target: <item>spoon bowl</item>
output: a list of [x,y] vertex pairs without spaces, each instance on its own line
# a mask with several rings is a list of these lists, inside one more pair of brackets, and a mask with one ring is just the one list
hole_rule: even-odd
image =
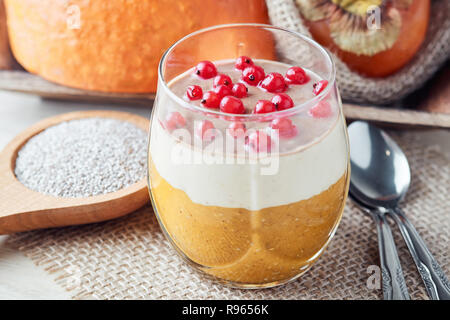
[[149,202],[149,196],[145,177],[139,181],[123,189],[110,193],[84,198],[68,198],[56,197],[30,190],[17,179],[14,172],[17,154],[25,143],[32,137],[50,127],[65,121],[94,117],[115,119],[128,122],[146,131],[149,127],[149,120],[139,116],[124,112],[106,111],[84,111],[62,114],[39,122],[26,130],[13,139],[0,154],[0,234],[5,234],[36,229],[91,223],[107,220],[119,217],[134,211]]
[[351,170],[350,192],[360,201],[370,207],[385,207],[394,208],[404,197],[410,185],[411,177],[408,161],[404,153],[394,140],[384,132],[366,122],[356,121],[349,126],[349,137],[351,148],[350,152],[351,164]]

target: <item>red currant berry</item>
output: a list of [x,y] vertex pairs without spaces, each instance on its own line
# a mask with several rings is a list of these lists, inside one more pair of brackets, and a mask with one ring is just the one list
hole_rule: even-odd
[[228,134],[229,134],[234,138],[243,138],[245,135],[246,127],[244,123],[238,122],[232,122],[229,126],[227,130]]
[[214,109],[219,108],[220,101],[221,99],[217,93],[213,91],[209,91],[205,93],[202,98],[201,103],[204,107]]
[[203,94],[202,88],[200,86],[196,85],[192,85],[187,88],[186,96],[187,96],[189,100],[197,100],[202,98]]
[[197,123],[195,128],[195,132],[198,137],[204,141],[212,141],[215,137],[215,129],[214,125],[211,121],[207,120],[204,120],[198,123]]
[[287,86],[284,80],[284,77],[279,73],[274,72],[267,75],[258,86],[264,90],[269,92],[274,93],[284,92],[287,88]]
[[283,110],[288,109],[293,107],[294,105],[293,101],[290,96],[284,93],[279,93],[272,98],[271,102],[275,105],[276,109],[280,111]]
[[264,79],[265,75],[264,69],[263,68],[259,66],[254,65],[244,69],[241,77],[243,81],[250,85],[254,86],[258,85],[259,82]]
[[278,130],[279,134],[281,137],[285,137],[287,138],[295,136],[297,134],[297,130],[296,126],[292,124],[292,121],[288,118],[275,118],[271,123],[271,128],[275,130]]
[[244,114],[245,112],[245,108],[241,100],[235,97],[231,96],[226,96],[221,100],[220,105],[220,111],[227,113],[236,114]]
[[232,95],[232,91],[228,86],[224,85],[217,85],[213,90],[219,97],[219,99],[221,99],[226,96]]
[[271,139],[263,130],[260,130],[253,132],[249,135],[248,140],[248,144],[254,151],[259,152],[265,152],[270,151],[271,147]]
[[313,107],[309,110],[309,114],[315,118],[325,118],[331,116],[332,112],[331,106],[329,102],[327,101],[322,101],[317,104],[317,105]]
[[242,98],[247,96],[248,90],[248,89],[244,84],[240,83],[235,83],[232,88],[232,92],[233,96],[234,96],[238,98]]
[[172,112],[167,115],[167,116],[164,122],[164,126],[167,130],[172,131],[178,128],[182,128],[186,125],[186,121],[182,115],[178,112]]
[[328,84],[328,81],[326,80],[320,80],[320,81],[314,84],[313,85],[313,91],[314,95],[318,95],[325,89]]
[[258,100],[253,111],[253,113],[257,114],[268,113],[276,111],[275,105],[270,101],[268,100]]
[[220,75],[215,76],[213,80],[213,87],[219,86],[220,85],[224,85],[230,88],[231,88],[233,84],[231,79],[228,75],[222,74],[218,74]]
[[296,66],[292,67],[291,67],[287,70],[285,78],[285,82],[288,84],[297,84],[301,85],[307,83],[310,79],[308,75],[306,73],[301,67]]
[[235,64],[235,68],[238,70],[243,70],[248,67],[253,65],[254,64],[251,58],[250,58],[246,56],[242,56],[238,58],[237,59]]
[[194,71],[196,75],[203,79],[209,79],[215,77],[217,74],[217,70],[215,66],[212,62],[208,61],[200,61],[195,68],[195,71]]

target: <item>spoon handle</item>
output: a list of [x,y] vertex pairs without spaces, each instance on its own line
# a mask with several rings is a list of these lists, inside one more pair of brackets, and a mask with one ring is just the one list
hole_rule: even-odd
[[407,218],[400,208],[395,208],[389,211],[395,221],[398,225],[402,235],[407,245],[419,272],[425,284],[426,290],[432,300],[450,300],[450,285],[449,281],[441,268],[412,224]]
[[410,299],[401,266],[391,229],[386,219],[385,213],[378,212],[374,212],[372,216],[376,224],[378,233],[378,239],[380,258],[382,277],[384,300],[408,300]]

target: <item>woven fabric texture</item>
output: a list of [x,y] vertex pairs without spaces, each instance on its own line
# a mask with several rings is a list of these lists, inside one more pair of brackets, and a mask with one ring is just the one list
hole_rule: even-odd
[[[393,75],[383,78],[368,78],[351,71],[339,58],[332,54],[337,70],[337,80],[342,98],[346,100],[362,103],[384,104],[391,103],[404,97],[423,85],[442,65],[450,56],[450,0],[432,0],[431,11],[431,17],[425,41],[417,54],[405,67]],[[304,25],[296,6],[294,0],[266,0],[270,18],[272,24],[281,27],[295,31],[310,37],[311,35]]]
[[[372,299],[382,299],[382,290],[366,285],[372,273],[370,267],[379,265],[377,238],[373,222],[352,204],[348,201],[341,223],[334,238],[321,258],[309,271],[298,280],[277,288],[257,290],[245,290],[228,288],[206,278],[191,269],[170,247],[160,230],[151,208],[147,207],[120,219],[97,224],[27,232],[13,235],[8,238],[9,245],[20,250],[37,264],[54,275],[56,281],[78,299]],[[449,155],[437,145],[422,142],[420,132],[400,132],[392,132],[393,137],[404,149],[410,161],[412,173],[412,185],[402,207],[426,242],[445,272],[450,273],[449,245],[450,231],[450,162]],[[428,299],[424,287],[397,228],[393,229],[411,298]]]

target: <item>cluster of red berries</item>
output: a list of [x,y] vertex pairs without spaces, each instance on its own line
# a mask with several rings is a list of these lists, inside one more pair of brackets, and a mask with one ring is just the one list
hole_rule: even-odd
[[247,96],[248,88],[242,83],[238,83],[234,84],[229,76],[224,74],[218,74],[215,65],[209,61],[202,61],[195,67],[195,74],[203,79],[209,79],[213,78],[213,89],[204,93],[203,92],[201,87],[197,85],[192,85],[188,87],[186,95],[189,100],[201,100],[201,103],[204,107],[212,109],[218,109],[222,112],[234,114],[241,114],[245,113],[245,108],[240,98]]
[[[234,139],[245,139],[245,144],[255,152],[270,152],[272,145],[272,138],[266,131],[261,129],[255,131],[247,132],[245,124],[241,122],[236,121],[231,123],[227,129],[227,134],[231,135]],[[214,125],[211,121],[207,120],[203,120],[196,126],[195,130],[195,134],[199,137],[204,141],[208,142],[212,141],[215,137]]]
[[[245,138],[246,145],[256,152],[268,152],[271,150],[273,142],[271,136],[264,129],[254,130],[248,132],[244,123],[237,121],[230,123],[227,129],[227,133],[236,139],[241,139]],[[278,131],[279,136],[283,138],[290,138],[298,134],[297,128],[289,118],[275,118],[270,124],[270,128]],[[212,122],[208,120],[201,121],[195,129],[195,134],[203,139],[203,140],[208,142],[214,139],[214,130],[215,128]]]
[[[310,79],[306,73],[302,68],[295,66],[288,69],[285,76],[275,72],[266,75],[263,68],[254,64],[251,58],[244,56],[240,56],[235,63],[235,68],[241,71],[241,82],[233,84],[231,78],[227,75],[218,73],[214,64],[209,61],[201,61],[195,68],[195,74],[202,79],[209,79],[213,78],[213,90],[203,93],[202,88],[196,84],[188,87],[186,95],[189,100],[201,100],[201,103],[204,107],[212,109],[218,109],[222,112],[234,114],[241,114],[245,113],[245,107],[240,99],[247,96],[248,89],[245,84],[258,87],[262,90],[277,94],[270,100],[259,100],[253,109],[253,113],[258,114],[274,112],[292,108],[294,104],[290,96],[284,93],[287,89],[289,85],[299,85],[307,83]],[[314,85],[314,94],[318,95],[328,85],[327,81],[323,80]]]
[[[202,79],[213,79],[213,89],[204,93],[201,86],[192,85],[187,88],[186,96],[190,101],[199,100],[204,107],[212,109],[218,109],[222,112],[233,114],[244,114],[246,110],[241,99],[247,96],[248,92],[246,85],[256,86],[262,90],[276,94],[269,100],[258,100],[253,110],[256,115],[289,109],[293,107],[294,103],[290,96],[285,93],[289,85],[299,85],[306,84],[310,79],[303,69],[295,66],[288,69],[285,76],[275,72],[266,75],[263,68],[254,64],[251,58],[242,55],[235,61],[235,68],[241,71],[241,82],[233,84],[232,80],[228,75],[218,73],[214,64],[209,61],[201,61],[195,68],[195,74]],[[272,138],[263,130],[258,130],[250,133],[246,132],[246,127],[244,123],[237,121],[232,121],[226,132],[235,138],[246,138],[247,145],[257,152],[271,151]],[[280,117],[271,121],[270,128],[278,131],[280,137],[289,138],[297,135],[297,129],[290,119],[285,117]],[[206,141],[214,140],[214,124],[208,120],[203,120],[196,125],[195,130],[196,135]],[[179,112],[172,112],[166,117],[163,126],[170,131],[186,126],[186,121]],[[313,93],[318,96],[328,84],[325,79],[313,84]],[[317,117],[326,116],[322,107],[312,111],[311,115]]]
[[[231,136],[236,139],[246,138],[246,144],[252,149],[257,152],[265,152],[270,151],[272,144],[272,137],[263,130],[259,130],[248,132],[244,123],[237,121],[231,122],[226,131]],[[283,138],[289,138],[294,136],[298,133],[296,127],[289,118],[284,117],[275,119],[270,123],[270,128],[274,130],[278,130],[279,136]],[[196,135],[206,142],[212,141],[215,137],[214,124],[209,120],[204,120],[198,123],[194,129]],[[164,122],[162,123],[163,127],[170,131],[181,128],[186,127],[186,121],[182,115],[178,112],[170,112],[167,116]]]

